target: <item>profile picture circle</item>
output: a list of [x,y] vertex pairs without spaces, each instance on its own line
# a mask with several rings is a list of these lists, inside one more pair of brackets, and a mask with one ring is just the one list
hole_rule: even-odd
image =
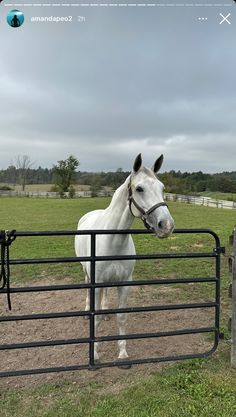
[[23,24],[24,20],[24,15],[21,11],[14,9],[9,12],[7,16],[7,21],[10,26],[15,28],[19,27]]

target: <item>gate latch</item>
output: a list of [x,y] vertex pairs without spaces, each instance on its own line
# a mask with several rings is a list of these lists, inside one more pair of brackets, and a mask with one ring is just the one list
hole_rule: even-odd
[[213,251],[218,254],[225,254],[226,251],[224,246],[221,246],[213,248]]

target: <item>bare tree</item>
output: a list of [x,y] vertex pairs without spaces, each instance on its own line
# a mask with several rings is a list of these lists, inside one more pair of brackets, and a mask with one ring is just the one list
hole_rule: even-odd
[[22,191],[24,191],[30,168],[33,166],[33,163],[28,155],[18,155],[15,160],[15,165],[18,172],[18,176],[19,182],[22,187]]

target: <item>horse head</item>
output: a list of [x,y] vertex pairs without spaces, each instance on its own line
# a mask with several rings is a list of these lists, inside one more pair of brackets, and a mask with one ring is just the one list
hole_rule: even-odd
[[156,176],[162,165],[164,159],[162,155],[157,159],[151,169],[142,166],[142,158],[140,153],[134,161],[133,170],[131,174],[128,190],[129,196],[128,195],[130,211],[134,216],[142,219],[146,227],[154,231],[157,236],[161,238],[170,236],[174,228],[174,221],[170,213],[167,205],[164,201],[164,185]]

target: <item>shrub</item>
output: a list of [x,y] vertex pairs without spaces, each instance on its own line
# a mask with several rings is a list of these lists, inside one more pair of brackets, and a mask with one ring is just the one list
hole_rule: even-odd
[[10,186],[6,185],[0,185],[0,190],[11,191],[12,191],[12,188]]
[[59,192],[59,187],[58,186],[54,184],[54,185],[51,186],[50,191],[53,192]]

